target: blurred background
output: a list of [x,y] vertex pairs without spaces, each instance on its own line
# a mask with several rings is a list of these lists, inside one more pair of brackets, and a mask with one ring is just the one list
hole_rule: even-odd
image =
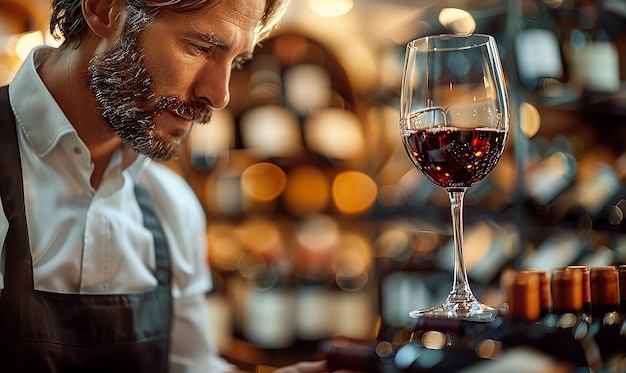
[[[449,203],[446,193],[428,182],[410,163],[400,142],[397,108],[405,43],[420,36],[443,33],[488,33],[497,38],[511,99],[512,127],[507,150],[491,176],[467,192],[465,219],[466,263],[473,289],[481,300],[496,307],[505,301],[502,283],[512,271],[530,268],[553,269],[575,264],[592,266],[626,264],[626,146],[626,1],[612,0],[294,0],[278,30],[257,48],[255,60],[232,74],[230,106],[218,112],[210,126],[196,127],[181,158],[167,164],[192,184],[208,216],[209,263],[213,271],[215,290],[207,295],[213,332],[225,357],[244,366],[258,364],[277,365],[317,357],[317,343],[335,335],[403,341],[409,310],[438,304],[451,288],[453,263]],[[48,0],[0,0],[0,83],[7,84],[33,45],[56,43],[47,31]]]

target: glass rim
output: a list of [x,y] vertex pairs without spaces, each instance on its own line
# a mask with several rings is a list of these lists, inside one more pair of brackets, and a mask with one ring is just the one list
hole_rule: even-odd
[[[427,35],[414,39],[407,43],[407,48],[423,51],[444,51],[468,49],[492,45],[495,43],[495,39],[492,35],[486,34],[444,34]],[[440,40],[444,41],[449,40],[460,40],[465,39],[469,40],[473,38],[477,40],[464,46],[436,46],[429,43],[429,40]]]

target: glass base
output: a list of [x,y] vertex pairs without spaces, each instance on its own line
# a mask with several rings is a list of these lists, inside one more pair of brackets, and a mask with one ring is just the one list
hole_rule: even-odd
[[489,306],[481,303],[475,300],[463,301],[452,301],[448,300],[440,305],[431,308],[415,310],[409,312],[409,316],[412,318],[418,318],[422,316],[426,316],[438,318],[459,319],[477,322],[490,322],[494,320],[498,314],[498,309]]

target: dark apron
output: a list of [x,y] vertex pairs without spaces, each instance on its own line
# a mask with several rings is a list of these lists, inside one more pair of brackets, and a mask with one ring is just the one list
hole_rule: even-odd
[[14,115],[9,104],[7,87],[1,87],[0,92],[0,190],[4,212],[9,222],[9,228],[3,249],[5,254],[4,287],[0,296],[0,372],[167,372],[168,366],[169,338],[173,308],[171,291],[169,250],[162,227],[157,219],[146,191],[139,186],[135,187],[136,196],[144,216],[144,226],[151,231],[154,237],[158,285],[154,290],[144,293],[101,295],[87,295],[52,293],[34,289],[32,264],[24,206],[24,193]]

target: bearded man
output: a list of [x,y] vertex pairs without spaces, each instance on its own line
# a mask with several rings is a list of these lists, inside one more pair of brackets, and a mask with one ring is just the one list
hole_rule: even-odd
[[[210,122],[212,111],[228,105],[231,70],[251,58],[254,46],[268,34],[284,12],[288,0],[53,0],[50,28],[62,41],[60,48],[40,47],[33,50],[8,87],[0,88],[0,121],[4,134],[0,146],[0,236],[2,240],[0,274],[0,372],[224,372],[238,369],[221,359],[206,332],[204,295],[212,286],[205,258],[205,214],[190,187],[170,170],[153,160],[166,160],[176,156],[194,124]],[[320,372],[325,369],[322,361],[281,368],[290,372]]]

